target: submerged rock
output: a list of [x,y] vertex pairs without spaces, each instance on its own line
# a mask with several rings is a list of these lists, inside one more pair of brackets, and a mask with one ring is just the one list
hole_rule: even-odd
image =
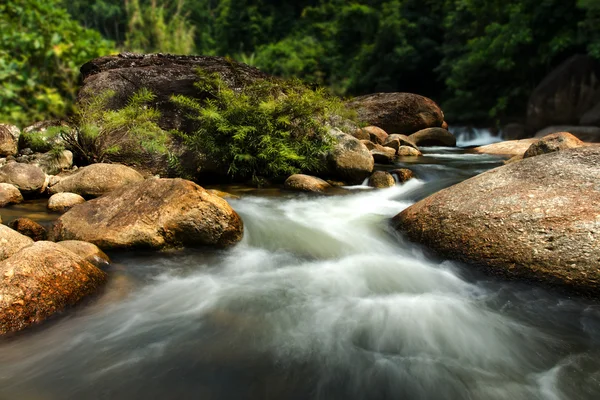
[[317,177],[301,174],[294,174],[287,179],[284,184],[284,188],[291,190],[307,192],[323,192],[332,186],[325,181]]
[[28,218],[21,217],[14,220],[9,223],[9,227],[13,229],[21,234],[31,238],[32,240],[36,241],[47,240],[47,232],[45,228],[38,223]]
[[439,146],[456,147],[456,138],[448,130],[441,128],[437,128],[427,128],[419,131],[409,136],[409,140],[416,144],[418,146]]
[[151,179],[123,187],[98,198],[82,204],[69,210],[58,219],[53,228],[53,236],[56,241],[67,240],[81,240],[95,244],[103,249],[118,248],[159,248],[185,246],[203,246],[226,247],[234,244],[241,240],[243,233],[243,225],[241,219],[225,200],[208,192],[193,182],[181,179]]
[[17,187],[11,184],[7,183],[0,183],[0,207],[4,207],[11,204],[17,204],[23,202],[23,197]]
[[600,230],[600,147],[582,147],[530,158],[486,172],[432,195],[401,212],[393,220],[393,225],[412,240],[428,246],[446,257],[477,265],[494,274],[515,278],[535,280],[566,287],[600,297],[600,247],[598,243]]
[[346,104],[349,108],[357,111],[360,120],[372,125],[379,127],[385,131],[402,134],[411,134],[425,128],[434,127],[440,127],[445,119],[442,111],[436,103],[430,99],[416,94],[408,93],[377,93],[364,96],[356,97]]
[[328,172],[333,178],[342,180],[352,184],[361,183],[373,172],[374,160],[369,151],[364,144],[354,137],[346,134],[337,129],[331,129],[330,133],[336,141],[333,149],[327,156],[328,167]]
[[384,171],[375,171],[371,176],[368,181],[368,185],[375,188],[386,188],[391,187],[395,185],[395,180],[393,176],[389,173]]
[[23,249],[11,257],[0,262],[0,335],[19,331],[33,324],[38,323],[69,306],[76,304],[84,297],[96,291],[99,286],[105,282],[106,274],[74,253],[62,246],[49,242],[38,242]]
[[8,183],[17,187],[22,194],[38,194],[44,191],[46,186],[46,175],[38,166],[27,164],[13,162],[0,167],[0,183]]
[[97,163],[79,169],[74,173],[61,179],[58,183],[48,188],[51,194],[66,192],[78,194],[84,197],[97,197],[115,190],[124,186],[143,181],[144,179],[140,173],[133,169],[124,165],[118,164],[113,164]]
[[584,146],[584,143],[576,137],[567,132],[561,132],[557,133],[551,134],[544,137],[530,146],[523,155],[523,158],[527,158],[539,155],[567,149],[580,147]]
[[47,208],[51,211],[63,213],[67,211],[74,206],[85,202],[85,199],[81,196],[74,193],[64,192],[62,193],[58,193],[51,196],[48,201]]
[[12,229],[5,225],[0,225],[0,261],[10,257],[19,251],[23,248],[28,246],[34,243],[32,239]]

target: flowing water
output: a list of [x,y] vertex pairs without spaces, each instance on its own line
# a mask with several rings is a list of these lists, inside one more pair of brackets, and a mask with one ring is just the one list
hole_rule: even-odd
[[501,164],[497,157],[468,154],[459,149],[428,148],[424,157],[400,160],[399,166],[410,166],[420,178],[392,188],[374,191],[349,189],[345,195],[313,196],[281,192],[276,196],[252,192],[230,202],[245,221],[245,237],[239,245],[227,251],[192,250],[162,253],[114,253],[108,286],[99,295],[36,328],[0,341],[0,399],[449,399],[564,400],[600,398],[600,305],[596,302],[569,297],[540,288],[486,277],[465,266],[439,259],[389,229],[388,219],[419,199],[446,186]]

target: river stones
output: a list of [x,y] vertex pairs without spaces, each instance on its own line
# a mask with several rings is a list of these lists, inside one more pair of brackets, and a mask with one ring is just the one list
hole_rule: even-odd
[[27,164],[13,162],[0,167],[0,183],[8,183],[13,185],[19,189],[22,194],[34,194],[44,192],[46,185],[46,175],[38,166]]
[[434,127],[440,127],[444,120],[444,115],[442,111],[436,103],[430,99],[416,94],[408,93],[399,93],[379,93],[356,97],[347,103],[347,107],[356,111],[360,120],[372,125],[379,127],[387,132],[392,132],[402,134],[411,134],[425,128]]
[[96,291],[98,287],[104,283],[106,279],[105,273],[66,248],[55,243],[42,241],[33,244],[23,249],[11,257],[0,262],[0,335],[19,331],[31,325],[42,321],[59,311],[78,302],[84,297]]
[[79,169],[74,173],[61,179],[58,183],[48,188],[49,192],[53,194],[64,192],[76,193],[84,197],[97,197],[127,185],[142,181],[144,180],[143,176],[138,172],[131,168],[120,164],[115,164],[97,163]]
[[530,158],[489,171],[432,195],[401,212],[393,220],[393,225],[410,239],[428,246],[446,257],[480,266],[491,273],[519,279],[529,279],[562,286],[595,296],[600,296],[600,247],[597,240],[600,234],[600,147],[581,147],[552,153]]
[[52,231],[54,240],[81,240],[95,244],[103,249],[120,248],[151,248],[155,249],[184,246],[198,247],[203,246],[226,247],[234,244],[241,240],[243,233],[243,225],[241,219],[225,200],[208,192],[193,182],[181,179],[151,179],[122,187],[103,196],[77,206],[68,211],[57,220]]
[[396,175],[397,179],[399,183],[403,183],[415,177],[413,172],[409,169],[405,168],[399,168],[401,169],[397,169],[389,171],[392,175]]
[[368,185],[375,188],[386,188],[391,187],[395,185],[395,180],[393,176],[389,173],[384,171],[375,171],[369,178]]
[[407,157],[405,156],[413,157],[417,156],[421,156],[422,154],[419,150],[413,147],[407,146],[400,146],[397,151],[397,155]]
[[301,174],[294,174],[287,178],[284,184],[285,188],[290,190],[308,192],[323,192],[332,186],[325,181],[317,177]]
[[8,226],[21,234],[31,238],[32,240],[37,241],[46,240],[47,236],[47,232],[45,228],[38,223],[28,218],[23,217],[12,220]]
[[368,140],[369,140],[374,143],[381,145],[387,140],[388,136],[387,132],[384,130],[376,126],[368,126],[360,129],[368,134]]
[[48,201],[47,208],[51,211],[63,213],[65,212],[74,206],[85,202],[85,199],[81,196],[74,193],[64,192],[62,193],[57,193],[51,196]]
[[7,183],[0,183],[0,207],[4,207],[11,204],[17,204],[23,202],[23,197],[17,187],[11,184]]
[[21,250],[21,249],[30,245],[35,242],[32,239],[12,229],[5,225],[0,224],[0,261],[10,257],[14,254]]
[[331,151],[327,156],[328,174],[335,178],[352,184],[361,183],[373,172],[374,161],[368,149],[359,140],[352,136],[344,133],[338,129],[331,129],[330,134],[336,142]]
[[527,139],[515,140],[504,141],[487,145],[476,147],[472,149],[473,152],[483,154],[501,155],[512,156],[522,156],[532,144],[537,142],[540,139],[531,138]]
[[86,261],[89,262],[95,266],[101,268],[108,266],[110,262],[110,258],[100,249],[94,244],[82,241],[72,240],[58,242],[58,244],[73,252]]
[[408,139],[418,146],[439,146],[456,147],[456,138],[448,130],[441,128],[435,127],[423,129],[410,135]]
[[558,132],[546,136],[534,143],[527,149],[523,155],[523,158],[527,158],[556,151],[585,146],[584,143],[576,137],[567,132]]

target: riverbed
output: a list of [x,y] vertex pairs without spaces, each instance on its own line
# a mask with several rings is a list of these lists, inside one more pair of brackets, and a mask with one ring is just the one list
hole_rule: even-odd
[[[241,196],[228,201],[245,222],[244,240],[232,249],[219,251],[200,250],[110,253],[114,264],[107,270],[110,280],[101,293],[37,327],[0,341],[0,399],[399,399],[549,399],[600,399],[600,303],[530,285],[508,282],[482,275],[471,267],[441,259],[389,229],[388,220],[408,206],[434,192],[502,164],[498,157],[470,153],[464,149],[427,148],[423,157],[400,159],[395,167],[410,167],[418,178],[388,189],[372,190],[362,185],[340,189],[330,195],[310,195],[286,192],[276,187],[259,190],[240,187],[223,188]],[[57,215],[44,212],[45,201],[34,201],[0,210],[4,223],[17,216],[28,216],[48,226]]]

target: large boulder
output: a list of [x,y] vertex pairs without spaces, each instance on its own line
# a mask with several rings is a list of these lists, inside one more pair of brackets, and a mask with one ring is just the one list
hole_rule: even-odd
[[129,167],[119,164],[113,164],[97,163],[79,169],[74,173],[62,179],[54,185],[47,188],[51,194],[66,192],[78,194],[84,197],[97,197],[115,190],[124,186],[143,181],[144,177],[137,171]]
[[14,185],[20,190],[22,194],[32,194],[44,192],[46,185],[46,175],[38,166],[27,164],[13,162],[0,167],[0,183],[8,183]]
[[583,147],[542,155],[494,169],[436,193],[406,209],[393,219],[394,228],[402,231],[412,240],[430,247],[445,257],[477,265],[494,274],[515,278],[536,280],[566,287],[596,296],[600,296],[600,247],[597,242],[600,234],[600,147]]
[[393,176],[389,172],[383,171],[375,171],[369,178],[368,185],[375,188],[386,188],[391,187],[395,185],[395,180]]
[[185,95],[196,99],[206,95],[193,85],[198,79],[197,68],[209,74],[217,73],[229,87],[236,89],[257,80],[268,78],[268,75],[253,67],[223,57],[203,56],[185,56],[161,54],[137,54],[125,53],[114,56],[106,56],[89,61],[81,67],[83,85],[79,93],[79,101],[110,89],[116,93],[109,101],[109,108],[116,109],[124,107],[131,95],[143,87],[148,88],[157,97],[153,104],[160,112],[161,116],[158,124],[164,129],[177,129],[188,131],[184,116],[171,100],[172,95]]
[[541,138],[553,133],[564,132],[568,132],[585,142],[589,142],[596,143],[600,142],[600,127],[596,126],[551,126],[540,130],[534,134],[536,138]]
[[11,155],[16,155],[18,148],[18,138],[20,134],[19,128],[13,125],[0,123],[0,157],[3,157]]
[[585,146],[583,142],[568,132],[560,132],[552,134],[546,136],[531,145],[523,155],[523,158],[527,158],[557,151]]
[[66,212],[74,206],[85,202],[84,198],[78,194],[66,192],[58,193],[51,196],[48,201],[47,208],[51,211],[62,213]]
[[564,62],[547,75],[531,94],[528,104],[527,113],[527,128],[531,134],[545,127],[553,125],[578,125],[583,116],[600,102],[600,63],[588,55],[575,55]]
[[439,146],[456,147],[456,139],[454,135],[447,130],[442,128],[427,128],[419,131],[409,136],[409,140],[418,146],[426,147],[427,146]]
[[373,172],[374,162],[372,155],[364,144],[354,137],[334,128],[330,130],[330,134],[336,142],[332,150],[327,157],[328,169],[328,173],[334,178],[351,183],[361,183]]
[[70,240],[81,240],[95,244],[103,249],[118,248],[160,248],[184,246],[203,246],[226,247],[234,244],[241,240],[243,233],[243,225],[241,219],[225,200],[208,192],[193,182],[181,179],[151,179],[122,187],[103,196],[72,208],[58,219],[53,227],[53,237],[55,241]]
[[285,188],[290,190],[308,192],[323,192],[332,186],[325,181],[317,177],[301,174],[294,174],[287,178],[284,184]]
[[537,142],[540,139],[530,138],[531,139],[512,140],[495,143],[487,145],[481,146],[471,149],[471,151],[475,153],[496,155],[515,156],[522,156],[532,144]]
[[436,103],[430,99],[419,95],[408,93],[377,93],[369,95],[361,96],[353,99],[346,105],[351,109],[356,110],[359,118],[363,122],[380,127],[388,133],[411,134],[425,128],[434,127],[441,127],[444,120],[444,115],[442,111]]
[[24,200],[19,189],[15,186],[11,184],[7,183],[0,183],[0,207],[4,207],[11,204],[16,204],[20,203]]
[[21,249],[30,245],[34,242],[31,238],[21,234],[5,225],[0,225],[0,261],[10,257],[14,254],[21,250]]
[[99,269],[66,248],[57,244],[49,242],[38,242],[23,249],[11,257],[0,263],[0,335],[19,331],[33,324],[39,323],[56,313],[78,302],[86,296],[95,292],[106,280],[106,274]]

